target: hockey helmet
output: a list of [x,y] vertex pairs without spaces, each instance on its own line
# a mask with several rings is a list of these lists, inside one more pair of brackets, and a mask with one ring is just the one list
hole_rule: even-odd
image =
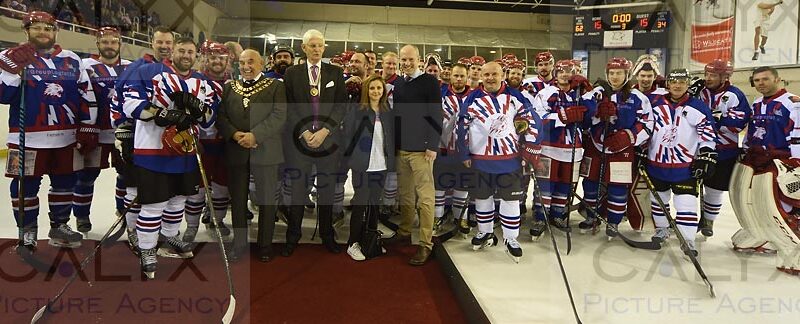
[[480,56],[476,55],[470,58],[470,64],[473,65],[479,65],[481,66],[485,64],[486,62],[485,58],[484,58]]
[[690,78],[688,70],[684,68],[677,68],[679,69],[674,69],[668,74],[667,78],[668,82],[674,81],[677,80],[687,80],[687,82]]
[[541,52],[536,55],[534,63],[536,65],[541,62],[545,62],[554,63],[555,61],[553,56],[552,53],[548,52]]
[[711,62],[705,65],[704,71],[710,73],[715,73],[724,76],[730,76],[733,72],[733,67],[730,61],[718,59],[716,59]]
[[42,11],[31,11],[24,16],[22,20],[23,24],[23,28],[27,28],[34,23],[39,22],[48,24],[54,27],[57,27],[55,18],[50,14],[46,12]]
[[569,71],[573,73],[575,72],[575,66],[572,60],[559,60],[555,65],[553,70],[553,74],[556,78],[557,77],[559,72],[564,71]]
[[637,75],[641,70],[649,71],[653,70],[656,76],[661,75],[660,67],[659,62],[657,56],[650,54],[644,54],[639,57],[634,65],[632,72],[632,75]]
[[115,36],[118,38],[120,37],[120,33],[118,29],[114,27],[113,27],[105,26],[107,27],[102,27],[98,29],[97,34],[97,38],[100,38],[106,36]]

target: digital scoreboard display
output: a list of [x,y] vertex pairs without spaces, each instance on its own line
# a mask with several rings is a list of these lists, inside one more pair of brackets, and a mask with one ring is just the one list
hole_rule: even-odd
[[579,12],[574,18],[573,41],[573,50],[608,48],[661,48],[666,47],[668,39],[668,31],[671,21],[669,11],[661,11],[642,13],[602,11],[595,10],[593,11]]

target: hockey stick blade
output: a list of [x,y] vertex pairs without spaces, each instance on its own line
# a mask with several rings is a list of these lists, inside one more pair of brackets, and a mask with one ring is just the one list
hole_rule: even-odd
[[[118,241],[125,231],[127,226],[120,226],[113,234],[109,236],[106,240],[102,241],[103,246],[106,247]],[[119,217],[126,217],[126,215],[132,206],[138,205],[138,194],[131,202],[129,205],[125,206],[125,208]]]
[[642,164],[638,168],[647,186],[651,193],[651,197],[654,197],[659,206],[664,212],[664,214],[680,243],[681,249],[690,260],[707,287],[712,298],[716,297],[713,286],[709,280],[702,267],[694,254],[688,251],[688,245],[677,224],[668,211],[665,204],[658,193],[655,189],[647,171]]
[[[620,231],[616,230],[616,234],[622,239],[624,243],[634,248],[640,249],[651,250],[661,250],[661,243],[654,241],[636,241],[629,238],[622,234]],[[598,219],[604,223],[608,224],[606,219],[602,218],[596,210],[592,209],[586,201],[576,193],[573,195],[580,201],[580,205],[582,205]]]
[[40,273],[50,273],[55,271],[54,267],[48,265],[44,262],[36,258],[28,249],[21,246],[17,246],[16,249],[17,254],[21,257],[23,261]]
[[229,303],[226,311],[223,317],[222,318],[222,323],[225,324],[230,324],[232,321],[235,312],[236,304],[236,300],[234,296],[230,294],[229,299]]

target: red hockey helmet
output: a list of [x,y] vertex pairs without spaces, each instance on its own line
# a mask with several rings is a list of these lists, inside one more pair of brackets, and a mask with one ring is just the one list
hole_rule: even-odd
[[512,61],[507,64],[507,68],[508,70],[517,69],[523,70],[523,74],[526,67],[525,63],[523,61],[517,60],[513,60],[515,61]]
[[457,62],[464,65],[468,67],[471,65],[471,62],[469,58],[465,57],[460,57]]
[[606,71],[613,69],[622,69],[626,71],[627,72],[629,72],[631,67],[631,62],[625,58],[623,57],[614,57],[608,60],[606,67]]
[[50,14],[46,12],[40,11],[31,11],[24,16],[22,20],[23,22],[23,28],[27,28],[34,23],[37,22],[45,23],[55,27],[57,27],[55,18]]
[[535,59],[534,64],[539,65],[537,64],[541,62],[545,62],[554,63],[555,61],[553,55],[549,52],[541,52],[536,55]]
[[120,33],[118,29],[114,27],[110,27],[106,26],[108,27],[102,27],[97,30],[97,38],[100,38],[106,36],[114,36],[118,38],[120,37]]
[[507,64],[514,61],[517,61],[518,59],[516,55],[512,53],[506,53],[502,58],[503,61]]
[[221,56],[227,56],[229,55],[229,51],[227,47],[223,44],[216,42],[211,41],[208,45],[207,45],[205,54],[215,54]]
[[476,55],[470,58],[470,64],[473,65],[484,65],[486,62],[485,58],[484,58],[480,56]]
[[719,74],[725,76],[730,76],[733,72],[733,68],[730,61],[718,59],[716,59],[711,62],[705,65],[704,72]]
[[344,62],[341,54],[336,54],[330,60],[332,64],[336,64],[340,66],[344,66]]
[[553,71],[554,76],[557,76],[559,71],[570,71],[574,73],[575,71],[575,66],[572,60],[559,60],[555,65]]

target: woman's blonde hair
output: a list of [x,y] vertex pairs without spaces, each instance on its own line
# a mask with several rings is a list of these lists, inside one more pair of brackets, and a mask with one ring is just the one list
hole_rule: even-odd
[[380,74],[374,74],[367,78],[362,84],[361,97],[359,105],[359,109],[363,110],[367,110],[371,109],[370,105],[369,90],[369,86],[373,81],[378,81],[382,84],[383,88],[383,93],[379,101],[379,111],[384,112],[389,110],[387,85]]

